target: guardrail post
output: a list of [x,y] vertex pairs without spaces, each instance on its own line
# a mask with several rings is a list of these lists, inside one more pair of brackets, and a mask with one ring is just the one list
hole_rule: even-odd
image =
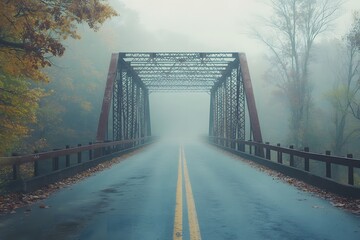
[[[310,171],[309,164],[309,157],[305,157],[304,160],[304,165],[305,171],[309,171],[308,172]],[[304,152],[309,152],[309,147],[304,147]]]
[[[348,166],[348,184],[350,185],[354,185],[354,171],[353,166]],[[347,154],[347,158],[353,158],[353,155],[351,154]]]
[[[105,147],[101,147],[101,148],[94,149],[94,151],[93,158],[97,158],[101,157],[105,155]],[[106,142],[104,141],[96,141],[96,144],[100,144]]]
[[18,179],[20,174],[19,175],[20,169],[20,168],[18,164],[13,164],[13,180],[17,180]]
[[[266,147],[266,159],[271,160],[271,152],[269,147]],[[267,145],[270,145],[270,143],[268,142],[264,143]]]
[[[59,157],[54,157],[52,163],[52,167],[53,171],[55,171],[59,169]],[[59,150],[57,149],[53,149],[53,151]]]
[[[12,165],[13,171],[13,180],[17,180],[19,178],[20,172],[20,168],[19,164],[16,163]],[[18,156],[20,156],[16,153],[12,153],[12,155],[13,157]]]
[[[66,167],[70,167],[70,156],[68,153],[66,156],[66,161],[65,165]],[[69,149],[71,147],[68,145],[66,145],[66,149]]]
[[102,147],[101,150],[101,156],[98,157],[101,157],[103,156],[106,155],[106,147]]
[[[110,154],[111,153],[111,149],[113,149],[109,146],[107,146],[106,149],[106,154]],[[106,140],[105,142],[110,142],[110,140]]]
[[[92,160],[93,156],[92,155],[92,151],[93,153],[92,149],[89,149],[89,160]],[[94,143],[90,142],[89,141],[89,145],[92,145]]]
[[[331,162],[327,161],[326,164],[326,176],[327,178],[331,178],[332,177],[331,174],[332,176],[331,167]],[[331,155],[331,151],[327,150],[325,153],[325,155],[329,156]]]
[[[82,161],[82,153],[80,150],[77,154],[77,161],[79,165]],[[78,147],[81,147],[83,145],[79,144],[78,143]]]
[[[292,167],[294,167],[295,163],[294,165],[294,156],[291,152],[290,154],[289,165]],[[294,149],[294,146],[292,145],[289,146],[290,149]]]
[[[35,160],[34,163],[34,175],[35,177],[39,175],[39,164],[38,160]],[[38,151],[36,150],[35,149],[34,154],[38,154]]]
[[239,143],[238,146],[239,151],[244,152],[245,152],[245,147],[244,143]]
[[[249,153],[251,156],[252,152],[252,146],[253,145],[249,144]],[[252,140],[249,140],[250,143]]]
[[[282,158],[282,154],[281,150],[278,150],[277,153],[277,162],[281,164],[283,163]],[[279,143],[276,145],[279,147],[282,145]]]

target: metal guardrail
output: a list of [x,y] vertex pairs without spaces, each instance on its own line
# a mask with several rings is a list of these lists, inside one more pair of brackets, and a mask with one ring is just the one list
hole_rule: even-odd
[[272,160],[271,157],[275,151],[276,158],[276,162],[279,164],[284,165],[283,158],[283,154],[288,154],[289,158],[288,166],[290,167],[299,168],[295,165],[295,161],[302,161],[303,171],[311,173],[310,165],[310,161],[320,162],[325,163],[325,177],[329,179],[336,180],[331,177],[333,176],[332,167],[334,164],[346,167],[348,172],[347,177],[347,184],[353,186],[354,186],[354,169],[356,168],[360,169],[360,159],[354,159],[351,153],[346,156],[348,157],[344,157],[334,156],[330,155],[330,151],[326,151],[326,154],[321,154],[309,152],[309,148],[305,147],[303,151],[294,149],[293,145],[287,148],[285,147],[281,147],[279,143],[275,146],[268,143],[261,143],[250,141],[246,141],[235,139],[230,139],[215,137],[209,137],[210,142],[220,146],[229,148],[236,151],[245,152],[270,161]]
[[[152,137],[144,137],[142,138],[126,140],[95,143],[90,142],[89,145],[83,146],[79,143],[77,147],[70,147],[68,146],[64,149],[58,149],[51,151],[18,156],[6,157],[0,157],[0,169],[10,168],[12,172],[12,178],[2,180],[16,180],[20,179],[20,167],[25,164],[33,164],[32,177],[37,177],[41,175],[39,172],[39,164],[46,160],[52,160],[51,173],[60,170],[60,161],[62,158],[65,162],[65,168],[67,168],[81,164],[87,161],[89,161],[112,154],[118,151],[124,150],[147,143],[155,139]],[[75,163],[71,164],[70,158],[76,154],[77,161]]]

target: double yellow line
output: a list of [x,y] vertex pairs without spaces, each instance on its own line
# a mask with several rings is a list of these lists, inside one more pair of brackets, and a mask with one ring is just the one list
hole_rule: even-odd
[[182,240],[183,232],[183,198],[182,194],[183,184],[182,186],[183,180],[183,171],[184,173],[184,178],[186,195],[186,199],[188,214],[188,219],[190,235],[190,240],[201,240],[200,228],[199,227],[195,204],[193,195],[186,161],[185,154],[183,146],[180,146],[179,153],[178,176],[176,195],[176,199],[175,216],[174,223],[173,240]]

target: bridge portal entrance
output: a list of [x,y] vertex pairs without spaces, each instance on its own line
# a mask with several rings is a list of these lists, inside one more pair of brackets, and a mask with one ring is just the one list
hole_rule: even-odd
[[[150,92],[167,91],[199,91],[208,92],[210,97],[209,136],[217,137],[217,139],[234,139],[245,140],[245,132],[246,104],[250,123],[251,135],[254,141],[262,142],[261,131],[246,57],[244,53],[218,52],[165,52],[143,53],[130,52],[126,53],[112,53],[97,133],[97,141],[137,139],[144,137],[151,136],[151,123],[149,101]],[[233,142],[221,144],[232,148],[240,148]],[[112,139],[109,139],[109,122],[112,122]]]

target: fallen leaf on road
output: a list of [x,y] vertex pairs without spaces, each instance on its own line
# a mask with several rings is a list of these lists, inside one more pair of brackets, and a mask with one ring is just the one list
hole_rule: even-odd
[[[331,203],[334,207],[338,207],[345,210],[352,212],[354,214],[360,215],[360,199],[347,198],[343,197],[337,195],[318,188],[313,186],[294,178],[285,175],[268,168],[262,165],[256,163],[250,160],[247,160],[238,156],[232,154],[224,150],[223,153],[246,163],[252,167],[271,176],[273,180],[278,179],[291,185],[295,187],[304,192],[308,192],[313,195],[325,199]],[[323,208],[325,207],[313,206],[313,208]],[[299,198],[298,201],[302,201]]]
[[330,203],[335,207],[343,207],[346,205],[343,203],[332,203],[334,202]]
[[323,209],[325,207],[315,205],[311,207],[318,209]]
[[46,209],[50,207],[46,205],[42,203],[42,204],[39,205],[39,208],[44,209]]
[[[27,206],[41,200],[45,199],[55,192],[62,188],[67,187],[80,181],[98,172],[106,169],[111,167],[112,165],[116,164],[142,150],[140,149],[137,150],[132,152],[113,159],[100,164],[94,167],[58,182],[46,186],[40,189],[30,193],[10,193],[0,194],[0,215],[9,213],[13,214],[17,212],[13,210],[22,207]],[[50,207],[44,204],[40,204],[39,208],[48,208]],[[29,213],[29,211],[25,210],[25,213]]]

